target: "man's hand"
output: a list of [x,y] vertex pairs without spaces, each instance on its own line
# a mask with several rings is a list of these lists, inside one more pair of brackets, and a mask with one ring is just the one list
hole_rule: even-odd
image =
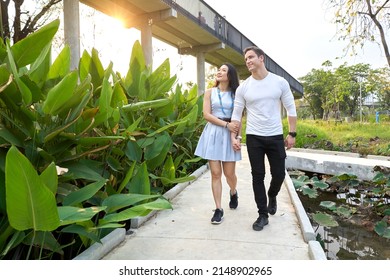
[[230,132],[232,132],[236,134],[238,134],[240,126],[240,122],[236,121],[233,121],[229,123],[228,127]]
[[293,137],[289,135],[288,134],[285,140],[285,146],[287,149],[287,150],[292,148],[293,146],[294,148],[295,142],[295,137]]

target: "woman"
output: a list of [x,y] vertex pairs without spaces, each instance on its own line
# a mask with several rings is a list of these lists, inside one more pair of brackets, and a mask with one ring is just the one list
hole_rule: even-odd
[[230,123],[234,102],[235,92],[239,84],[239,78],[236,70],[231,64],[225,63],[218,70],[216,77],[216,83],[214,87],[206,90],[204,95],[203,106],[203,115],[207,123],[202,133],[195,151],[196,155],[208,160],[211,174],[211,186],[216,208],[213,216],[211,220],[211,224],[219,224],[222,222],[224,213],[221,203],[222,193],[222,183],[221,178],[223,173],[230,188],[230,197],[229,208],[236,209],[238,205],[238,194],[236,189],[237,179],[235,172],[236,161],[241,160],[241,151],[234,151],[232,145],[231,132],[238,132],[238,124],[234,125]]

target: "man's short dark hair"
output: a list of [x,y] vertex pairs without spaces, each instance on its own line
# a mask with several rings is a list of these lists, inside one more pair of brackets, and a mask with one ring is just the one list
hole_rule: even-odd
[[245,48],[243,54],[244,52],[244,55],[249,51],[251,50],[255,52],[258,57],[262,55],[263,55],[265,59],[265,55],[264,51],[256,46],[250,46]]

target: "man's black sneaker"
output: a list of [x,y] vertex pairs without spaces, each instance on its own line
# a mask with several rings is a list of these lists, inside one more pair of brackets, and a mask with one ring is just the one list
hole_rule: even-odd
[[260,215],[257,220],[253,223],[253,227],[252,225],[253,230],[257,231],[261,231],[264,227],[264,226],[268,224],[268,218],[266,216]]
[[218,209],[218,208],[214,210],[214,214],[211,220],[211,223],[214,224],[220,224],[222,222],[223,218],[223,213],[224,215],[223,209]]
[[269,197],[268,209],[268,213],[271,215],[274,215],[276,213],[277,209],[277,201],[276,196],[274,197]]
[[230,194],[230,193],[229,191],[230,196],[229,208],[230,207],[232,209],[236,209],[238,205],[238,193],[236,189],[236,193],[233,195]]

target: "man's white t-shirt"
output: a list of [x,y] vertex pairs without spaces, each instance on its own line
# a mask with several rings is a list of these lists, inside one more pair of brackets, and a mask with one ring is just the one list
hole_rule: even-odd
[[248,78],[237,88],[235,97],[234,108],[231,120],[241,121],[241,117],[245,107],[247,112],[246,133],[260,136],[271,136],[283,134],[283,127],[281,117],[281,113],[282,105],[286,110],[288,116],[296,116],[296,109],[292,92],[288,83],[284,78],[275,74],[268,72],[267,76],[261,80],[256,80],[251,76]]

